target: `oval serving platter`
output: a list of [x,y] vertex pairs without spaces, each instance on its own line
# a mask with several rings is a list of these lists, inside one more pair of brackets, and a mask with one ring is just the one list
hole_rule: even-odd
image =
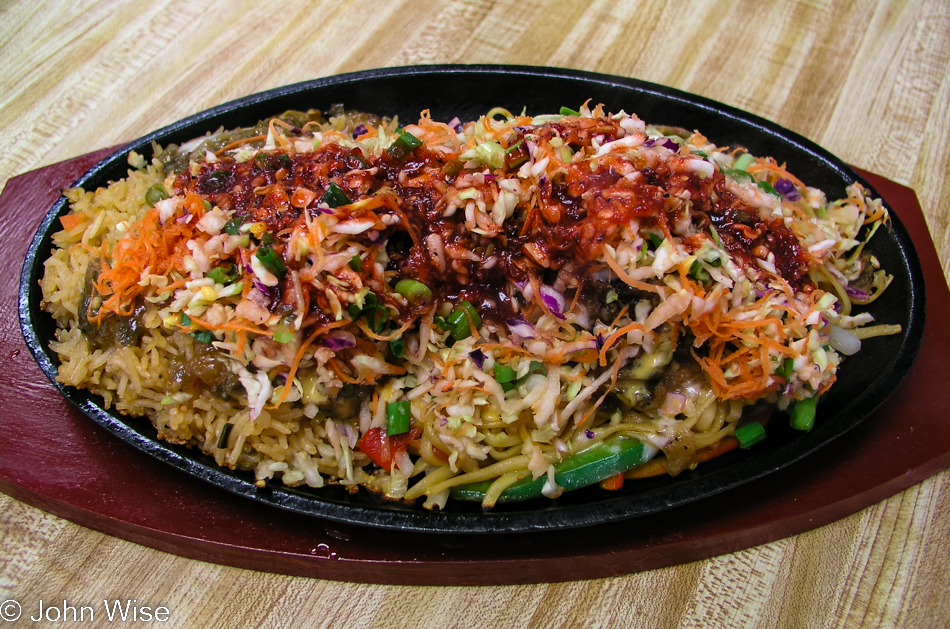
[[[158,441],[153,427],[146,418],[130,418],[104,409],[100,397],[55,382],[58,359],[48,346],[56,331],[52,318],[40,308],[43,263],[51,251],[51,235],[60,228],[57,218],[69,210],[62,198],[47,212],[31,244],[20,276],[19,317],[25,340],[39,366],[64,397],[106,430],[145,453],[206,482],[259,503],[340,522],[416,532],[472,534],[540,531],[587,526],[650,514],[713,496],[792,464],[843,435],[870,415],[897,387],[912,364],[923,335],[925,294],[922,272],[908,234],[892,209],[890,230],[879,230],[868,247],[895,280],[870,309],[877,321],[902,325],[901,335],[868,339],[859,355],[844,361],[835,384],[820,402],[817,425],[810,433],[793,432],[779,414],[769,423],[769,439],[747,451],[735,451],[672,478],[657,478],[627,483],[620,492],[606,492],[596,486],[563,494],[562,498],[503,506],[486,513],[477,504],[450,502],[442,512],[427,511],[420,506],[388,501],[362,490],[352,495],[339,486],[317,489],[287,488],[276,482],[259,489],[252,474],[219,468],[211,458],[194,450]],[[742,145],[754,154],[772,156],[809,185],[821,188],[832,198],[844,196],[846,186],[855,181],[871,187],[847,165],[807,139],[763,119],[701,97],[633,79],[562,69],[512,66],[451,65],[390,68],[333,76],[262,92],[204,111],[139,139],[109,156],[74,183],[90,190],[126,176],[129,150],[149,155],[152,143],[180,143],[215,130],[249,125],[289,109],[326,109],[332,104],[412,121],[427,108],[435,120],[472,119],[497,106],[531,114],[554,113],[563,105],[575,107],[588,98],[611,111],[625,110],[650,123],[697,129],[718,145]]]

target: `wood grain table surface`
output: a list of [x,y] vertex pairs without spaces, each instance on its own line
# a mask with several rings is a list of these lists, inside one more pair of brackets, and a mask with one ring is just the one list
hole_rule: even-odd
[[[644,2],[527,0],[271,2],[0,0],[0,185],[20,173],[132,139],[205,108],[264,89],[349,71],[424,63],[490,63],[556,66],[635,77],[699,94],[768,118],[813,140],[850,163],[916,189],[946,275],[950,265],[950,4],[945,0]],[[134,599],[141,605],[168,607],[168,626],[229,627],[660,627],[944,627],[950,624],[950,477],[944,472],[863,511],[799,536],[695,563],[603,580],[503,587],[422,587],[351,584],[254,572],[181,558],[88,530],[0,494],[0,601],[17,600],[26,613],[11,627],[40,625],[29,620],[39,604],[100,604],[103,599]]]

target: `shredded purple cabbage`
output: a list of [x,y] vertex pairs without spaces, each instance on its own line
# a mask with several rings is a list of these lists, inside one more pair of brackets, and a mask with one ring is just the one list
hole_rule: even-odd
[[543,284],[540,288],[540,293],[542,301],[549,310],[557,317],[563,319],[563,313],[566,307],[566,301],[562,294],[553,288]]
[[352,137],[355,139],[361,135],[367,132],[366,126],[360,123],[352,132]]
[[506,320],[506,323],[510,332],[522,338],[526,338],[531,339],[535,338],[535,328],[530,324],[521,316],[517,317]]
[[668,138],[664,138],[662,142],[660,142],[660,146],[668,149],[674,152],[678,152],[680,147],[676,142]]
[[852,287],[846,285],[845,292],[849,297],[854,298],[861,300],[867,300],[870,296],[868,292]]
[[273,296],[271,290],[271,288],[262,283],[260,280],[254,279],[253,282],[253,286],[262,293],[270,300]]
[[470,352],[469,356],[478,368],[478,369],[482,370],[484,366],[485,361],[487,357],[480,349],[477,349],[471,352]]
[[783,178],[779,178],[774,185],[775,190],[781,194],[787,201],[794,202],[800,200],[801,196],[794,185],[790,180]]
[[341,349],[351,348],[356,346],[356,340],[354,335],[348,332],[342,331],[338,331],[327,335],[322,341],[322,344],[326,347],[334,351],[337,351]]

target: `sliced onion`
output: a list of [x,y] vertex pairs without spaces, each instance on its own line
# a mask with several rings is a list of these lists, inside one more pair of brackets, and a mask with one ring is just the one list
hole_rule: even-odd
[[854,334],[848,330],[835,326],[831,326],[829,337],[829,343],[834,349],[842,354],[850,356],[861,350],[861,340]]

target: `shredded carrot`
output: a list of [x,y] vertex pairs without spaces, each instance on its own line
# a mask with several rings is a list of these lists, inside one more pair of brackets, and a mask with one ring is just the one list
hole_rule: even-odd
[[220,156],[226,152],[253,142],[260,141],[266,141],[267,137],[265,134],[241,139],[232,142],[219,149],[213,153],[217,156]]
[[645,330],[644,326],[638,322],[633,322],[617,330],[605,339],[599,353],[600,358],[599,363],[602,366],[606,366],[606,354],[618,339],[630,332],[636,330]]
[[235,334],[237,341],[237,351],[238,355],[243,354],[246,344],[246,338],[247,338],[245,330],[237,330]]
[[[697,451],[694,461],[696,464],[705,462],[735,449],[739,446],[739,440],[732,436],[726,436],[716,443],[712,445]],[[622,475],[627,479],[641,479],[658,476],[667,473],[666,458],[655,458],[630,470]]]
[[70,213],[59,217],[60,222],[65,230],[71,230],[84,223],[86,218],[84,214],[74,214]]
[[[347,325],[351,321],[345,319],[333,322],[317,328],[313,330],[306,340],[298,347],[287,378],[288,383],[292,382],[295,376],[305,352],[319,335],[323,334],[333,329]],[[279,407],[289,393],[290,386],[285,386],[279,397],[273,407]],[[331,360],[331,365],[335,367],[334,362],[335,358]],[[351,382],[356,384],[356,381]]]
[[608,265],[617,275],[624,282],[634,288],[645,291],[659,293],[659,288],[654,285],[634,279],[627,272],[622,269],[617,261],[611,256],[605,252],[603,258]]
[[203,320],[194,316],[189,316],[193,325],[182,327],[194,329],[196,327],[203,328],[209,330],[222,330],[241,331],[264,336],[274,336],[274,331],[264,328],[255,327],[249,323],[242,323],[240,319],[220,324],[214,324]]
[[619,473],[600,482],[600,488],[610,491],[616,491],[622,489],[624,482],[624,473]]
[[789,180],[798,187],[803,190],[807,188],[803,182],[789,172],[784,168],[774,163],[763,160],[755,164],[751,165],[746,169],[749,174],[753,174],[757,172],[768,171]]
[[355,321],[360,330],[370,338],[375,340],[388,342],[399,338],[402,334],[417,322],[413,319],[402,325],[400,328],[388,335],[381,335],[373,332],[365,322],[362,319]]

